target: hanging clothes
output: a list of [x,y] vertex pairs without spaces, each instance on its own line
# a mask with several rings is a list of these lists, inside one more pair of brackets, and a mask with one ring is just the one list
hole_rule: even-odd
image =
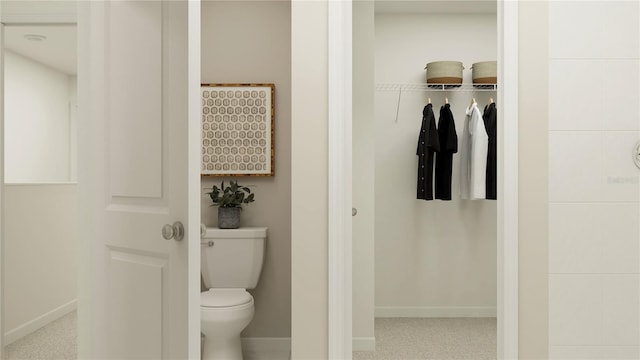
[[434,153],[440,150],[438,134],[436,127],[435,118],[432,108],[432,104],[427,104],[423,109],[422,123],[418,141],[417,149],[416,153],[418,157],[418,174],[417,199],[429,200],[433,200],[433,175]]
[[461,166],[460,193],[462,199],[485,199],[486,195],[486,172],[488,145],[488,136],[479,110],[476,101],[467,108],[461,150]]
[[497,200],[497,109],[495,103],[491,103],[484,108],[483,116],[482,116],[486,131],[488,135],[488,147],[486,173],[486,199]]
[[446,104],[440,108],[440,116],[437,129],[439,139],[440,151],[436,153],[435,172],[435,198],[442,200],[452,200],[451,192],[452,184],[452,172],[453,154],[458,152],[458,139],[456,131],[454,118],[450,108],[450,104]]

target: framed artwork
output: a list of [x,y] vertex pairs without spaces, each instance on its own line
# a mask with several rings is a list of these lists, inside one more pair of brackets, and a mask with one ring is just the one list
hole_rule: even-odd
[[201,125],[202,137],[201,171],[204,176],[274,176],[274,120],[275,110],[274,106],[275,90],[275,84],[201,84],[202,108],[202,121]]

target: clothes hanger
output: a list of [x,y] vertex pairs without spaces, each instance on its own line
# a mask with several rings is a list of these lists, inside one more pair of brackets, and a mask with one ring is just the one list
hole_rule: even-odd
[[446,96],[445,99],[445,104],[449,104],[448,98]]
[[494,103],[494,99],[493,98],[489,98],[489,105]]
[[473,106],[474,103],[476,103],[476,99],[474,98],[472,98],[470,105],[471,106]]
[[428,104],[429,104],[433,103],[431,102],[431,98],[428,98]]

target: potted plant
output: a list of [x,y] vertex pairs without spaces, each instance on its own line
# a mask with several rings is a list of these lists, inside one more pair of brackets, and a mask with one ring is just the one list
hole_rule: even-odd
[[254,195],[248,187],[239,185],[237,181],[232,180],[226,188],[223,180],[219,189],[216,185],[212,185],[212,191],[207,193],[210,197],[213,203],[211,206],[218,206],[218,227],[222,229],[235,229],[240,227],[240,214],[243,204],[248,204],[254,201]]

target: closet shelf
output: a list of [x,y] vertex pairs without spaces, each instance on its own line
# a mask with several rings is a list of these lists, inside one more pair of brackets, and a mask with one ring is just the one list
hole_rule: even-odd
[[406,83],[378,83],[376,86],[376,91],[390,91],[413,92],[425,92],[429,91],[440,92],[493,92],[497,91],[497,84],[480,84],[482,85],[464,84],[458,85],[446,84]]

